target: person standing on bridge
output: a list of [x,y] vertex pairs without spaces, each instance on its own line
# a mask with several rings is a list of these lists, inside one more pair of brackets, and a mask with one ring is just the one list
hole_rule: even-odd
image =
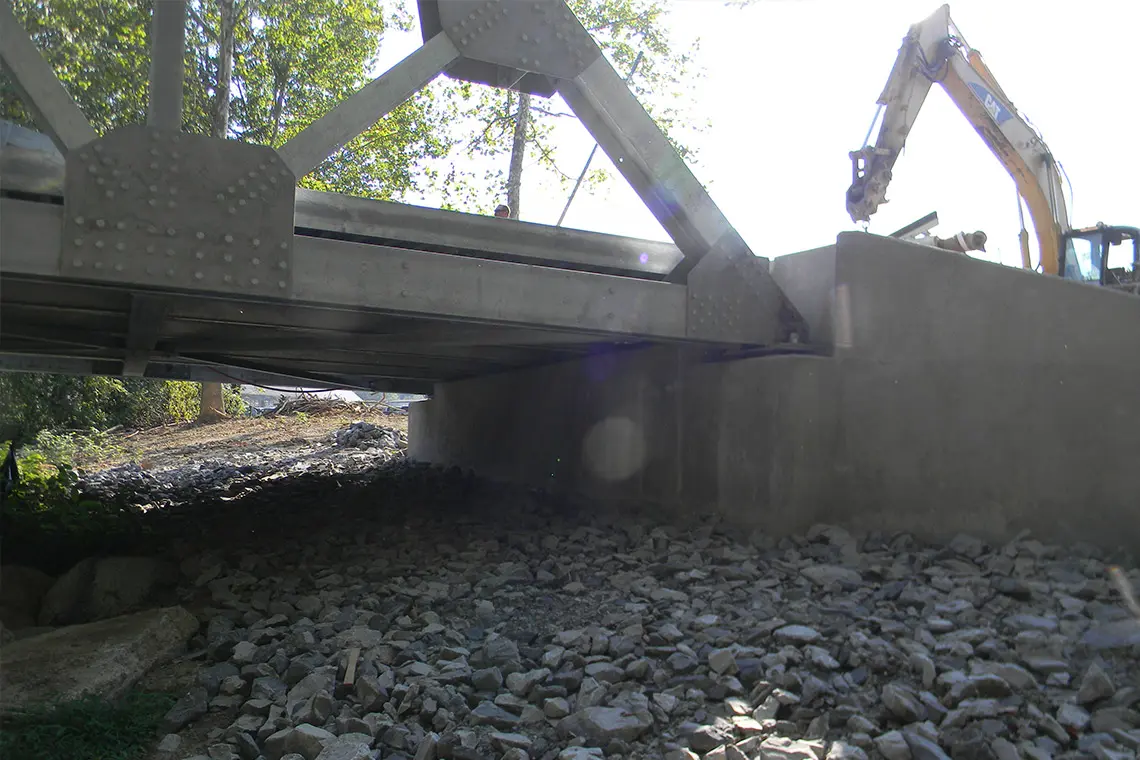
[[509,206],[504,204],[500,204],[495,208],[494,212],[494,216],[498,218],[510,218],[511,214],[511,210]]

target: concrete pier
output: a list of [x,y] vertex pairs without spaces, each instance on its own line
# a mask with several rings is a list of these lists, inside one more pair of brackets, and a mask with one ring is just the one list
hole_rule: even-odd
[[703,364],[693,349],[658,347],[639,352],[603,354],[555,365],[439,385],[433,399],[412,406],[411,454],[421,461],[469,467],[486,476],[592,497],[648,503],[666,509],[715,512],[780,535],[824,520],[866,529],[904,530],[931,537],[961,531],[1000,540],[1027,528],[1041,538],[1140,547],[1140,480],[1140,299],[912,244],[859,233],[843,233],[834,245],[773,260],[772,275],[807,320],[822,355],[767,357]]

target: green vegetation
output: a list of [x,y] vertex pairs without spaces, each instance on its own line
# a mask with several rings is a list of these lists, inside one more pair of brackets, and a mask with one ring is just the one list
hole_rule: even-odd
[[[106,429],[118,426],[140,428],[193,420],[197,415],[200,401],[196,384],[182,381],[160,381],[136,378],[83,377],[19,373],[0,374],[0,419],[6,427],[18,428],[26,440],[43,431]],[[225,404],[228,415],[241,415],[245,409],[236,386],[226,386]]]
[[162,717],[176,701],[170,694],[134,691],[116,704],[92,697],[53,705],[40,706],[7,715],[0,719],[0,756],[6,760],[136,760],[143,757],[151,746]]
[[74,458],[98,455],[99,442],[107,436],[62,435],[41,433],[35,445],[25,448],[18,458],[20,482],[4,502],[0,514],[0,551],[6,563],[30,565],[53,575],[64,572],[83,558],[100,553],[128,547],[147,533],[142,512],[134,507],[87,498],[80,492]]

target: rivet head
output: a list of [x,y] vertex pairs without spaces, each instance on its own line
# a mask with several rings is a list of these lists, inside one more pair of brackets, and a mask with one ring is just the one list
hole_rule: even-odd
[[232,276],[228,274],[227,274],[223,276],[223,278],[224,282],[229,283],[233,282],[232,281]]
[[248,178],[253,178],[257,176],[257,172],[252,170],[247,173]]
[[150,169],[155,170],[159,169],[159,164],[156,162],[151,162],[149,165]]
[[259,238],[253,238],[251,242],[253,247],[259,247],[261,242]]
[[92,165],[88,167],[88,173],[94,175],[98,173],[98,170],[96,166]]
[[283,289],[287,287],[287,282],[283,280],[279,280],[281,281],[278,281],[278,287]]
[[224,201],[225,199],[225,195],[219,192],[216,196],[216,200],[220,201]]
[[166,232],[167,236],[174,237],[176,234],[175,228],[170,227],[165,230],[167,231]]
[[169,257],[171,257],[175,256],[175,251],[172,249],[167,249],[165,254]]
[[203,240],[205,236],[205,232],[199,231],[195,235],[198,240]]
[[72,263],[74,268],[80,268],[84,265],[81,259],[75,258]]
[[85,221],[85,218],[81,216],[76,216],[74,219],[74,223],[77,225],[83,225]]
[[260,260],[258,257],[254,257],[251,261],[252,266],[256,266],[260,265]]
[[176,186],[173,186],[169,188],[169,194],[173,196],[173,195],[177,195],[178,189]]
[[173,160],[177,160],[180,158],[180,154],[176,151],[171,153],[171,157]]
[[109,199],[111,199],[115,197],[115,193],[111,190],[107,190],[105,193],[105,197]]
[[228,213],[232,215],[232,214],[236,214],[236,208],[232,206],[231,205],[228,209]]
[[157,248],[152,244],[146,246],[146,252],[149,254],[153,254]]
[[267,164],[263,163],[260,163],[262,164],[259,164],[258,168],[263,171],[267,168]]
[[195,252],[195,257],[200,260],[204,259],[204,252],[200,250],[199,250]]
[[116,228],[120,230],[125,230],[126,228],[126,224],[124,221],[120,221],[116,223]]
[[283,250],[287,250],[288,248],[288,243],[286,242],[282,242],[279,247]]
[[169,268],[166,272],[166,276],[169,277],[173,277],[174,275],[174,270]]
[[172,209],[176,208],[176,204],[177,205],[175,201],[172,200],[167,203],[168,208]]
[[255,286],[259,284],[259,282],[258,278],[251,278],[250,283],[250,284]]
[[233,261],[233,257],[232,254],[224,254],[223,258],[225,262],[229,263]]
[[232,185],[227,187],[227,192],[232,194],[236,192],[236,187]]
[[157,205],[157,200],[152,198],[148,200],[148,205],[152,207],[156,207]]
[[258,193],[256,191],[252,191],[248,194],[251,199],[255,199],[258,197]]
[[247,181],[243,178],[239,178],[238,181],[238,185],[241,186],[245,186]]
[[158,190],[158,186],[153,184],[148,186],[148,190],[152,193],[156,193]]
[[78,237],[73,240],[74,245],[77,247],[81,247],[83,244],[83,239]]
[[245,199],[239,199],[237,202],[239,206],[245,206],[247,202],[246,201]]
[[288,265],[286,261],[280,261],[278,264],[278,268],[284,270],[288,268]]
[[147,229],[148,233],[152,234],[156,234],[157,232],[157,228],[153,225],[149,225]]
[[525,33],[521,35],[521,39],[524,43],[529,41],[529,36]]
[[94,152],[98,153],[102,153],[104,149],[103,145],[99,144],[97,144],[93,146],[93,148]]
[[113,169],[111,173],[111,176],[115,178],[119,178],[122,174],[122,172],[118,169]]
[[124,242],[118,242],[116,245],[116,249],[119,251],[124,251],[126,247]]
[[101,177],[96,179],[96,184],[100,186],[102,186],[105,184],[105,180]]
[[94,264],[94,268],[97,269],[101,269],[103,265],[103,263],[97,260]]
[[159,150],[156,148],[151,148],[150,150],[150,154],[155,157],[159,156]]
[[100,229],[101,229],[105,228],[106,224],[105,220],[101,219],[97,219],[96,222],[96,227]]
[[99,249],[101,249],[105,246],[105,242],[101,240],[97,240],[95,243],[95,247]]
[[120,186],[122,190],[129,190],[131,185],[127,182],[122,182]]
[[227,233],[224,237],[225,242],[228,243],[232,243],[233,241],[233,236]]
[[195,272],[195,279],[201,280],[204,276],[202,272],[198,271],[199,272]]
[[121,272],[124,270],[124,264],[120,262],[121,263],[116,263],[114,267],[116,271]]
[[288,177],[289,175],[289,171],[285,169],[281,169],[283,170],[280,170],[280,175],[284,177]]

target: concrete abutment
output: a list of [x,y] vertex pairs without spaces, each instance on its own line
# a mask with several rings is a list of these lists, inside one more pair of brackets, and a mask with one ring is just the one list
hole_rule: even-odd
[[904,530],[935,538],[961,531],[1001,541],[1026,528],[1042,539],[1140,547],[1136,468],[1140,455],[1140,298],[970,259],[930,248],[859,233],[843,233],[832,246],[774,259],[771,273],[804,315],[825,355],[768,357],[704,364],[690,348],[659,347],[440,385],[433,399],[412,407],[410,456],[421,461],[472,468],[483,475],[585,497],[639,502],[690,513],[708,511],[777,534],[799,531],[816,522],[832,522],[863,530]]

